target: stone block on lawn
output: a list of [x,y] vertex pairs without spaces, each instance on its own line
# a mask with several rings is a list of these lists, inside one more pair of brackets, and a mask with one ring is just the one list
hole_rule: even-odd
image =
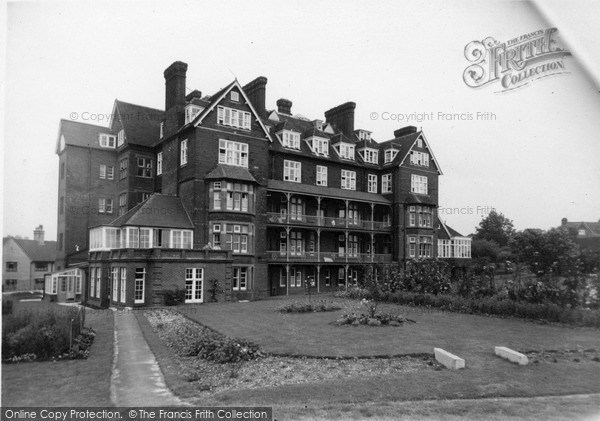
[[528,360],[527,356],[523,354],[506,347],[495,347],[495,354],[512,362],[518,363],[520,365],[528,365]]
[[435,359],[446,367],[450,369],[458,369],[465,368],[465,360],[440,348],[434,348]]

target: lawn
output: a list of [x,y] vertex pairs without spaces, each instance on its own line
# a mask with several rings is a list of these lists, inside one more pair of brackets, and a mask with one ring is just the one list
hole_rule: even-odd
[[[97,334],[87,360],[71,360],[52,362],[36,362],[2,365],[2,406],[110,406],[110,384],[113,353],[114,318],[112,311],[91,311],[86,316],[86,324],[96,330]],[[14,311],[69,311],[69,307],[47,302],[15,302]]]
[[211,399],[220,404],[248,403],[272,405],[304,405],[321,407],[327,404],[346,405],[432,399],[460,399],[498,397],[518,397],[591,393],[600,393],[600,363],[589,358],[578,361],[573,358],[562,358],[555,363],[543,361],[533,362],[526,366],[517,366],[495,356],[492,347],[500,345],[523,351],[595,349],[592,355],[600,356],[600,331],[596,329],[567,327],[519,320],[414,309],[386,304],[388,310],[403,312],[417,323],[406,323],[399,327],[337,326],[330,324],[340,316],[341,312],[302,314],[283,314],[276,312],[281,300],[267,300],[244,303],[219,303],[179,308],[186,316],[229,336],[250,339],[260,344],[264,351],[285,355],[366,356],[432,353],[434,347],[441,347],[464,358],[468,367],[464,370],[421,371],[373,377],[368,374],[352,379],[332,379],[328,381],[267,388],[246,389],[212,395]]

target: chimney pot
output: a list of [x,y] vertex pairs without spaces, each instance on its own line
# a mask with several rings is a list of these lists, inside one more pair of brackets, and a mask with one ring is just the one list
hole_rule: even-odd
[[278,108],[278,112],[284,114],[291,115],[291,113],[292,101],[282,98],[278,100],[277,100],[276,104]]

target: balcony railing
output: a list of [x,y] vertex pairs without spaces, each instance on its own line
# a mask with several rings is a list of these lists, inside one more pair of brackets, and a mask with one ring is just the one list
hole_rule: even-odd
[[267,213],[268,223],[278,225],[294,225],[317,226],[327,228],[343,228],[385,231],[391,231],[391,225],[389,222],[364,220],[356,218],[346,218],[324,217],[313,215],[303,215],[290,213],[290,215],[271,212]]
[[270,262],[289,262],[326,263],[392,263],[392,254],[349,253],[329,252],[296,252],[266,251],[266,259]]

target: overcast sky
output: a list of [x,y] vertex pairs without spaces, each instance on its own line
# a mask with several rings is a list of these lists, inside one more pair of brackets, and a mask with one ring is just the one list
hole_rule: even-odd
[[[47,239],[56,239],[58,159],[54,152],[59,120],[78,112],[80,122],[99,123],[81,118],[82,114],[110,114],[115,99],[158,108],[164,108],[164,69],[177,59],[188,63],[187,87],[211,95],[237,77],[244,84],[260,75],[267,76],[267,108],[275,108],[275,100],[284,97],[293,101],[292,111],[312,119],[323,118],[323,111],[346,101],[357,102],[355,127],[370,130],[377,141],[390,140],[395,129],[410,124],[422,127],[443,172],[440,182],[440,207],[453,208],[441,217],[463,234],[470,234],[492,206],[513,220],[517,230],[532,227],[547,229],[560,224],[560,219],[596,221],[600,218],[600,96],[598,83],[600,51],[597,46],[597,27],[600,22],[600,6],[597,1],[565,2],[555,0],[539,2],[537,7],[527,2],[490,1],[290,2],[149,2],[9,3],[4,16],[7,20],[6,49],[4,145],[3,234],[31,236],[35,225],[44,224]],[[574,53],[564,60],[567,73],[534,81],[524,88],[499,94],[499,84],[472,90],[463,81],[463,71],[469,64],[463,54],[468,42],[492,37],[501,42],[555,25],[563,46]],[[495,113],[495,121],[441,120],[438,113],[475,115],[479,112]],[[385,120],[388,114],[433,113],[434,118],[424,122]]]

